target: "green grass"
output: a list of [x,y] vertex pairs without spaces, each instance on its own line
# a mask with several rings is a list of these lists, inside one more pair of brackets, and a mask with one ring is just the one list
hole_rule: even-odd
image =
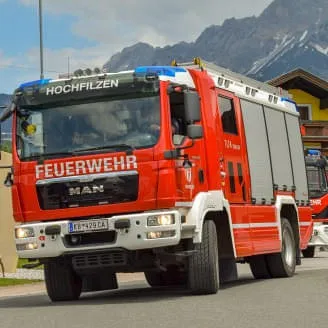
[[[35,262],[29,262],[28,259],[19,258],[18,260],[17,267],[18,268],[23,268],[24,263],[25,264],[29,264],[27,263],[31,264]],[[38,269],[42,270],[43,269],[43,265],[41,265],[37,267],[34,269]]]
[[[30,279],[26,279],[6,278],[2,278],[0,272],[0,287],[11,286],[18,285],[29,284],[39,282],[43,281],[42,280]],[[29,263],[35,263],[33,262],[29,262],[28,259],[20,259],[22,258],[18,259],[17,268],[23,268],[23,265]],[[43,265],[40,266],[35,269],[43,269]]]
[[17,268],[23,268],[23,265],[28,263],[28,259],[23,259],[19,258],[17,264]]
[[41,282],[41,280],[37,280],[23,279],[5,278],[0,278],[0,287],[10,286],[17,285],[29,284],[39,282]]

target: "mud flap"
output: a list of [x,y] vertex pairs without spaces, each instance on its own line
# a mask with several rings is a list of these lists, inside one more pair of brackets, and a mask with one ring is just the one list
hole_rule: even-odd
[[92,274],[83,276],[82,285],[82,292],[101,291],[106,290],[117,289],[118,285],[116,275],[115,273],[111,273],[105,272],[106,273],[96,274]]
[[236,259],[219,259],[219,272],[220,282],[221,284],[230,282],[238,280],[238,276],[237,267],[235,260]]
[[296,254],[296,265],[301,265],[301,251],[298,247]]

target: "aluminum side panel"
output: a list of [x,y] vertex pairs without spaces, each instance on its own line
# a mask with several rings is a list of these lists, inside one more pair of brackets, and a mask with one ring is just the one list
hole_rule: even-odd
[[269,153],[267,135],[265,125],[264,113],[261,105],[249,102],[245,100],[241,100],[241,106],[243,117],[247,147],[249,166],[251,178],[251,188],[252,198],[256,198],[256,203],[261,203],[264,198],[266,204],[270,204],[271,200],[273,197],[273,187]]

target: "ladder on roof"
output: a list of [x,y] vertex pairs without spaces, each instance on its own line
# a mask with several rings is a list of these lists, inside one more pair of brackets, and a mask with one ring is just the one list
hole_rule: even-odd
[[176,66],[187,67],[192,69],[205,70],[212,74],[217,75],[218,78],[223,77],[226,79],[246,85],[256,89],[262,90],[267,92],[278,96],[290,98],[290,94],[286,90],[272,86],[267,83],[258,81],[241,74],[237,73],[225,68],[206,61],[202,60],[198,57],[195,57],[192,62],[179,63],[175,60],[171,61],[171,66]]

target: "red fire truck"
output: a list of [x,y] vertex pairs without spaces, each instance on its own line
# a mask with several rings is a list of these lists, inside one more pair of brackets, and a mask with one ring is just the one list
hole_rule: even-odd
[[313,233],[307,248],[302,252],[304,257],[310,258],[314,257],[316,248],[321,248],[328,249],[328,185],[326,168],[328,163],[319,150],[313,149],[307,150],[306,165],[308,179],[310,202],[313,209],[313,215],[312,213],[314,224]]
[[294,102],[281,90],[214,65],[196,60],[192,63],[138,67],[134,70],[54,80],[44,79],[23,84],[14,92],[12,105],[3,112],[1,122],[13,115],[13,166],[6,182],[12,189],[16,247],[19,257],[38,261],[44,265],[46,288],[51,301],[74,300],[83,292],[117,288],[116,272],[144,272],[150,286],[185,285],[193,294],[209,294],[218,292],[219,284],[237,279],[237,263],[249,263],[255,278],[291,277],[312,234],[312,222],[304,157],[298,115]]

